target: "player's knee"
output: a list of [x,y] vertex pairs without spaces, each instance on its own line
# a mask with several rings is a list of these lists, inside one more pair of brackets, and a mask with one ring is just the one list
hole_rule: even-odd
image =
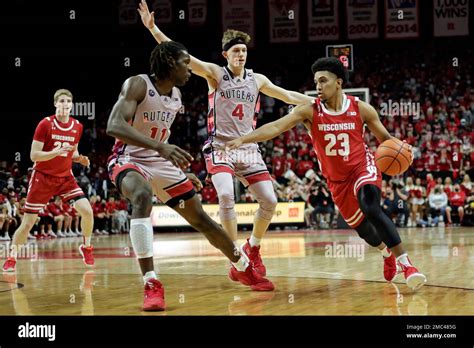
[[153,193],[152,195],[152,190],[149,188],[139,188],[134,192],[132,200],[133,207],[136,208],[146,209],[151,207],[152,203]]
[[233,209],[235,205],[234,195],[233,192],[224,192],[226,193],[222,193],[218,196],[219,204],[220,208],[229,209]]
[[273,195],[267,195],[261,199],[260,202],[260,207],[258,211],[258,215],[262,218],[267,220],[271,220],[275,211],[277,205],[277,201],[275,196]]
[[360,206],[362,211],[366,217],[367,216],[370,219],[376,219],[383,213],[381,208],[379,204],[370,200],[368,201],[364,199],[362,199]]
[[376,232],[375,230],[365,218],[362,223],[357,227],[356,228],[357,234],[358,232],[359,237],[366,241],[368,244],[375,247],[379,245],[382,241],[380,237]]
[[[83,219],[88,219],[92,220],[93,218],[93,213],[92,209],[89,204],[89,206],[88,206],[84,208],[79,211],[80,214]],[[75,221],[79,220],[78,219],[78,217],[74,217],[76,218],[71,219]]]

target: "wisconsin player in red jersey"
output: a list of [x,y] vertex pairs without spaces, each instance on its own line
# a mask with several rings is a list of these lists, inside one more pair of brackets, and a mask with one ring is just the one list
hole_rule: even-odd
[[202,188],[201,182],[192,173],[184,174],[181,169],[188,168],[192,159],[191,155],[174,145],[168,144],[171,126],[182,105],[180,92],[175,86],[183,86],[191,75],[189,69],[190,57],[184,45],[171,41],[157,45],[151,54],[150,61],[152,75],[143,74],[131,77],[124,82],[118,101],[114,106],[108,121],[107,134],[116,138],[113,154],[109,157],[108,168],[110,177],[118,189],[132,204],[130,238],[142,272],[144,283],[144,296],[143,311],[160,311],[165,309],[164,289],[154,270],[153,255],[153,226],[150,218],[153,194],[187,220],[195,229],[204,234],[211,244],[222,251],[232,263],[230,271],[237,280],[257,291],[267,291],[275,289],[273,284],[258,273],[251,262],[235,248],[232,241],[222,228],[205,213],[192,185]]
[[51,197],[57,195],[64,201],[73,204],[82,217],[82,228],[84,236],[84,243],[78,248],[85,264],[91,267],[94,263],[93,250],[91,243],[91,237],[93,225],[93,219],[92,210],[88,200],[76,182],[72,172],[72,163],[77,162],[84,166],[89,166],[89,160],[87,156],[79,155],[78,146],[84,127],[75,119],[70,116],[72,108],[72,93],[65,89],[60,89],[54,93],[54,105],[56,109],[55,115],[44,118],[38,125],[35,131],[31,148],[30,156],[35,165],[29,182],[28,192],[25,207],[25,213],[21,224],[15,232],[12,243],[10,255],[3,267],[4,272],[15,272],[16,260],[20,245],[25,244],[29,233],[36,221],[39,213],[49,201]]
[[399,269],[403,272],[408,286],[414,290],[424,285],[427,278],[412,265],[402,244],[400,237],[392,220],[385,215],[380,206],[381,184],[381,173],[375,165],[374,157],[364,142],[364,125],[365,123],[380,143],[392,137],[381,123],[375,109],[369,104],[343,93],[342,86],[347,79],[347,72],[341,62],[335,58],[320,58],[311,66],[318,94],[313,104],[298,106],[288,115],[274,122],[265,125],[247,135],[226,143],[229,149],[237,147],[244,143],[259,142],[271,139],[301,123],[309,130],[321,170],[326,179],[334,201],[347,223],[370,245],[379,249],[384,257],[384,276],[387,281],[391,281],[397,274]]

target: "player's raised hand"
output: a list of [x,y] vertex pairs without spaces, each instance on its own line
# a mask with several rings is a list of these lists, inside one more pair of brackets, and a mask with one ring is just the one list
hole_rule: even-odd
[[186,175],[188,178],[193,184],[198,192],[203,188],[201,181],[192,173],[186,173]]
[[240,138],[236,138],[238,139],[235,139],[226,143],[225,146],[226,151],[235,149],[239,147],[243,144],[242,140]]
[[141,0],[140,5],[139,3],[139,8],[137,9],[140,15],[142,22],[146,28],[151,29],[153,28],[155,24],[154,19],[154,11],[150,13],[147,4],[145,0]]
[[195,159],[188,153],[175,145],[160,143],[158,150],[159,154],[164,158],[168,160],[175,166],[179,168],[184,169],[190,166],[190,162]]

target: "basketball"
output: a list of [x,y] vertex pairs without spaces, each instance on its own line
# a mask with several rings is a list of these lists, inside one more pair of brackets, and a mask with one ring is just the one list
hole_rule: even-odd
[[384,173],[388,175],[392,176],[404,173],[410,165],[412,155],[410,145],[396,138],[392,138],[383,142],[377,149],[375,155],[375,159],[377,167]]

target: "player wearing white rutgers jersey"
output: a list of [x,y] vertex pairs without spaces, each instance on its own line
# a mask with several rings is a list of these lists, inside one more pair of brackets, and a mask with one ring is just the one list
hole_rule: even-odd
[[[167,143],[171,133],[170,128],[175,119],[176,115],[182,107],[181,94],[178,88],[174,87],[172,89],[171,96],[161,96],[154,86],[150,76],[146,74],[137,75],[146,82],[148,92],[144,99],[137,107],[135,116],[132,120],[132,126],[145,135],[164,143]],[[159,152],[132,145],[126,145],[117,139],[115,151],[122,152],[130,156],[144,159],[149,158],[159,157]]]
[[[161,156],[158,151],[131,144],[127,144],[117,138],[112,153],[108,160],[109,175],[114,182],[119,174],[131,168],[136,169],[150,182],[154,192],[161,201],[166,203],[174,198],[169,204],[173,203],[177,197],[193,188],[192,184],[180,168]],[[160,94],[151,79],[153,78],[146,74],[142,74],[137,76],[145,81],[147,91],[143,100],[138,105],[130,124],[134,129],[143,135],[162,143],[167,143],[171,132],[170,128],[178,112],[182,107],[181,94],[177,87],[173,87],[169,96]]]
[[257,272],[252,263],[236,249],[232,241],[223,229],[203,211],[200,200],[195,194],[193,183],[199,190],[202,186],[200,181],[192,173],[184,174],[181,169],[188,167],[193,159],[190,154],[176,146],[166,143],[171,125],[181,105],[181,97],[175,85],[182,86],[186,83],[191,75],[189,69],[190,58],[185,47],[177,42],[167,42],[158,45],[152,52],[150,60],[152,76],[140,75],[131,77],[125,81],[118,100],[112,109],[107,126],[107,134],[117,139],[108,164],[110,178],[119,190],[132,204],[132,217],[130,225],[130,238],[142,272],[145,288],[143,311],[157,311],[165,309],[164,290],[154,270],[153,257],[153,226],[150,218],[153,193],[164,203],[171,207],[184,218],[197,230],[204,234],[211,244],[222,251],[231,262],[231,273],[235,279],[257,291],[270,291],[274,289],[273,284]]
[[[288,103],[298,105],[312,102],[313,98],[275,86],[266,76],[245,69],[247,54],[247,45],[251,38],[248,34],[234,30],[228,30],[224,32],[222,43],[222,53],[227,62],[227,66],[223,68],[215,64],[201,61],[191,55],[190,67],[193,73],[206,79],[209,89],[209,123],[210,137],[204,148],[207,169],[218,194],[220,221],[235,243],[237,239],[237,223],[235,211],[233,176],[237,176],[242,183],[247,186],[260,204],[255,217],[252,235],[242,247],[243,251],[254,261],[259,272],[264,275],[266,271],[260,256],[260,242],[269,226],[276,207],[277,201],[270,176],[256,144],[245,145],[228,153],[222,148],[224,135],[229,140],[244,135],[255,127],[255,114],[258,110],[258,96],[260,92]],[[143,24],[150,30],[157,42],[165,42],[171,40],[157,28],[154,22],[154,12],[150,13],[145,0],[141,0],[139,11]]]

